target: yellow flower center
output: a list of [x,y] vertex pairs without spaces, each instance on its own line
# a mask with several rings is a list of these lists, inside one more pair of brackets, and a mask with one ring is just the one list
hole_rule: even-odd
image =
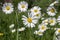
[[60,30],[57,31],[60,32]]
[[42,30],[46,29],[45,28],[44,24],[42,27]]
[[50,11],[53,13],[56,11],[52,8]]
[[0,33],[0,36],[4,35],[2,34],[4,33]]
[[23,8],[25,8],[25,5],[20,6]]
[[54,21],[55,20],[50,20],[50,23],[53,23]]
[[36,14],[36,16],[39,16],[39,14]]
[[10,6],[6,6],[6,9],[9,10],[10,10]]
[[38,12],[37,8],[36,10],[35,8],[34,12]]
[[30,23],[32,23],[32,18],[27,18],[27,21]]

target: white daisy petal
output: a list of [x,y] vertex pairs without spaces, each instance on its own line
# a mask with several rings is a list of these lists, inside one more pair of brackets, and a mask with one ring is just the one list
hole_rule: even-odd
[[14,26],[14,24],[12,24],[8,27],[11,28],[15,27]]
[[43,32],[42,32],[38,30],[39,31],[35,31],[34,34],[41,36],[43,36]]
[[35,27],[35,26],[32,22],[31,24],[31,28]]
[[57,21],[59,24],[60,22],[60,16],[58,16]]
[[17,30],[19,31],[24,31],[25,29],[25,27],[22,27]]
[[16,32],[16,29],[14,29],[13,28],[12,33]]

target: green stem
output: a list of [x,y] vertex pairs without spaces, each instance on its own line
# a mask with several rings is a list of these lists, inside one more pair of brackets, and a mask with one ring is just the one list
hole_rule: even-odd
[[18,40],[18,30],[19,26],[18,23],[18,15],[16,10],[16,17],[17,25],[18,27],[16,29],[17,35],[16,40]]
[[32,29],[30,28],[29,32],[30,32],[29,36],[30,36],[29,40],[32,40],[32,36],[31,38],[32,33]]

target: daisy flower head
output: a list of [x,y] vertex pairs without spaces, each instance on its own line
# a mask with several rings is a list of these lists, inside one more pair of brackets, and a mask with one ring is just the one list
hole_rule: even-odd
[[48,17],[47,19],[43,20],[42,23],[43,24],[48,25],[49,21]]
[[35,23],[36,24],[38,20],[37,21],[37,17],[33,16],[29,16],[27,17],[23,15],[22,18],[23,16],[22,21],[23,19],[23,24],[27,26],[27,27],[31,27],[31,28],[35,27]]
[[41,13],[39,13],[35,15],[38,19],[41,18]]
[[48,15],[51,16],[55,16],[57,12],[55,8],[52,6],[53,7],[48,7],[47,12]]
[[50,26],[54,26],[57,22],[56,18],[49,18],[49,22]]
[[46,25],[44,24],[40,24],[38,27],[38,29],[42,32],[46,31],[48,29]]
[[2,8],[3,9],[1,10],[7,14],[11,14],[13,12],[13,8],[14,9],[12,4],[10,3],[4,3]]
[[55,33],[57,35],[59,35],[60,33],[60,28],[58,28]]
[[34,34],[41,36],[43,35],[43,32],[42,32],[38,30],[39,31],[35,31]]
[[23,12],[27,11],[28,7],[28,3],[24,1],[20,1],[22,2],[18,3],[18,10],[22,12]]
[[33,9],[32,7],[30,11],[35,15],[42,12],[40,10],[42,9],[38,6],[34,6]]

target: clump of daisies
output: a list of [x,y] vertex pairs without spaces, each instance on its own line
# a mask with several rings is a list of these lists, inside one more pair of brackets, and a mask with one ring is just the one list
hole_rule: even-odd
[[22,2],[18,3],[18,10],[22,12],[23,12],[27,11],[28,7],[28,3],[24,1],[20,1]]
[[[28,15],[29,16],[22,15],[23,24],[27,27],[31,28],[35,27],[35,25],[39,22],[37,21],[41,18],[42,21],[43,20],[41,24],[38,25],[38,30],[37,30],[33,33],[40,36],[42,36],[44,32],[48,29],[50,28],[47,27],[48,23],[51,27],[52,26],[56,25],[57,22],[60,23],[60,15],[57,19],[56,21],[56,18],[52,17],[45,19],[46,18],[42,18],[41,17],[45,15],[42,15],[41,10],[42,9],[38,6],[36,6],[32,7],[29,11],[31,13],[27,13]],[[4,13],[9,14],[13,12],[13,8],[14,9],[12,4],[10,3],[4,3],[2,8],[3,12],[6,12]],[[54,9],[54,4],[58,3],[58,1],[53,2],[52,5],[51,3],[47,9],[47,14],[50,16],[55,16],[57,12],[55,8]],[[22,1],[18,3],[18,10],[21,12],[26,12],[27,11],[28,12],[27,8],[28,10],[28,3],[24,1]],[[16,29],[12,29],[14,28],[14,24],[12,24],[8,27],[10,28],[12,33],[13,33],[17,31],[21,31],[20,32],[25,30],[25,27],[18,28],[17,30]],[[56,35],[60,34],[60,28],[58,28],[55,33],[56,33]],[[51,29],[53,29],[52,27]]]
[[4,3],[2,9],[2,11],[6,13],[7,14],[11,14],[12,13],[14,8],[13,7],[12,3]]
[[53,26],[57,24],[57,19],[53,17],[49,17],[51,18],[44,19],[42,22],[43,24],[47,25],[50,24],[48,25]]
[[31,11],[32,15],[34,15],[39,18],[41,17],[41,8],[39,6],[36,6],[32,7],[30,11]]
[[42,36],[44,32],[48,29],[47,25],[43,24],[39,24],[38,29],[40,30],[35,31],[34,34],[41,36]]

